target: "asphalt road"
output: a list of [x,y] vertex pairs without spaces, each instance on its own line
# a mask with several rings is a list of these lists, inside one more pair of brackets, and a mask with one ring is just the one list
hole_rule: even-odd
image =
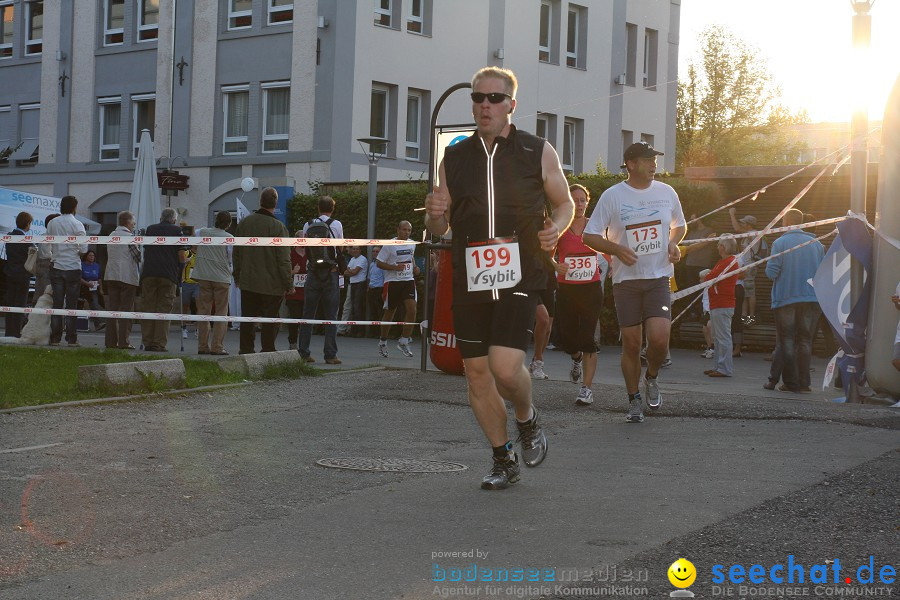
[[[0,598],[168,599],[173,598],[347,599],[473,597],[599,597],[612,595],[599,587],[520,582],[500,585],[435,581],[477,564],[480,569],[536,568],[545,572],[607,573],[615,566],[621,586],[635,588],[643,597],[664,597],[671,589],[664,571],[679,555],[694,560],[699,575],[692,589],[699,597],[712,597],[711,565],[784,561],[789,553],[808,563],[836,558],[861,564],[873,554],[877,563],[897,563],[900,424],[897,409],[834,404],[801,396],[775,398],[679,391],[667,394],[663,409],[640,425],[625,424],[621,386],[594,385],[596,404],[584,410],[572,405],[574,385],[560,381],[540,382],[536,396],[551,443],[546,463],[524,472],[521,483],[503,492],[483,492],[478,485],[489,465],[489,453],[467,405],[462,378],[403,370],[359,373],[254,385],[215,393],[107,405],[0,414]],[[375,473],[322,468],[315,461],[329,457],[381,457],[453,461],[469,469],[441,474]],[[622,582],[624,570],[647,573],[646,581]]]

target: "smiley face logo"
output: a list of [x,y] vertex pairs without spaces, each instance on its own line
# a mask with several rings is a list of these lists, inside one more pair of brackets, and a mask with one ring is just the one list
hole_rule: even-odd
[[679,588],[688,588],[695,581],[697,572],[693,564],[684,558],[680,558],[671,565],[666,573],[672,585]]

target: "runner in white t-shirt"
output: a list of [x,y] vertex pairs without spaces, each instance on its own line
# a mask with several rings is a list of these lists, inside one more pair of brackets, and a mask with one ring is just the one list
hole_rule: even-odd
[[[414,262],[415,243],[408,245],[384,245],[376,257],[376,263],[384,272],[384,282],[383,295],[385,300],[383,321],[392,321],[397,308],[402,303],[404,307],[404,320],[409,323],[416,319],[417,301],[414,277],[420,273]],[[398,349],[407,357],[413,357],[409,345],[413,324],[403,325],[402,334],[398,342]],[[387,342],[390,326],[382,325],[379,352],[382,357],[388,357]],[[401,221],[398,228],[397,240],[408,240],[412,232],[412,225],[407,221]]]
[[639,423],[643,421],[642,399],[640,393],[642,328],[646,325],[648,345],[648,367],[642,382],[649,408],[658,410],[662,401],[656,378],[667,353],[671,321],[670,278],[674,276],[673,263],[678,262],[681,255],[678,245],[686,233],[685,219],[677,194],[672,187],[654,180],[659,152],[646,142],[638,142],[628,147],[624,154],[624,166],[628,172],[628,179],[606,190],[601,196],[584,231],[583,241],[588,247],[612,255],[613,291],[618,319],[623,341],[622,369],[629,398],[628,422]]

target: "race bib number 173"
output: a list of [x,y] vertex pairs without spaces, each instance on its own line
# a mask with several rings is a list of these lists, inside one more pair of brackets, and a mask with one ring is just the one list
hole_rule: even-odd
[[660,220],[629,225],[625,227],[626,231],[627,243],[638,256],[653,254],[663,251],[667,246],[667,239],[664,235],[662,223]]

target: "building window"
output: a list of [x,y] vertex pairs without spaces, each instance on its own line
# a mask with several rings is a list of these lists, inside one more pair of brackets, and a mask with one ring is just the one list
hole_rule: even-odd
[[252,0],[228,0],[228,29],[233,30],[250,28],[252,25]]
[[627,130],[622,130],[622,150],[623,154],[626,149],[633,144],[634,136],[633,131]]
[[587,8],[573,4],[569,4],[567,26],[566,57],[566,64],[570,67],[582,69],[586,69],[587,43],[587,37],[588,33],[587,28]]
[[37,165],[39,154],[40,107],[40,104],[31,104],[29,105],[19,105],[20,129],[20,144],[8,159],[17,161],[17,166]]
[[374,21],[375,25],[387,27],[392,27],[392,18],[393,0],[374,0]]
[[578,67],[579,28],[579,20],[580,14],[578,10],[570,7],[568,12],[567,31],[566,64],[570,67]]
[[124,36],[125,0],[104,0],[104,46],[119,45],[123,44]]
[[409,0],[409,13],[407,17],[407,31],[422,34],[423,32],[423,28],[424,0]]
[[637,25],[626,22],[626,66],[625,73],[626,77],[625,84],[631,86],[636,86],[637,36]]
[[25,13],[26,19],[25,28],[26,34],[25,51],[25,55],[40,55],[42,51],[43,13],[43,0],[34,0],[25,4]]
[[285,81],[277,83],[263,84],[263,104],[264,110],[263,119],[264,127],[262,152],[284,152],[288,151],[290,107],[290,89]]
[[373,85],[371,96],[370,119],[370,137],[388,138],[388,130],[389,90],[386,86],[377,85]]
[[132,101],[133,143],[133,153],[132,158],[136,159],[138,154],[141,132],[145,129],[150,131],[151,142],[155,136],[155,94],[146,94],[148,95],[133,96]]
[[540,7],[539,44],[539,61],[544,62],[550,62],[551,53],[552,21],[552,7],[549,0],[542,0]]
[[643,71],[643,87],[649,89],[655,89],[657,81],[657,65],[658,31],[650,29],[645,29],[644,44]]
[[583,131],[583,120],[571,118],[566,118],[564,121],[563,131],[562,154],[560,159],[564,172],[571,175],[581,172],[581,162]]
[[421,138],[422,96],[417,92],[410,91],[407,100],[406,129],[406,159],[420,160]]
[[549,125],[547,115],[545,114],[538,113],[536,121],[536,127],[535,132],[536,136],[542,138],[546,140],[548,136],[549,129]]
[[557,118],[555,114],[545,113],[540,112],[537,114],[536,127],[536,135],[544,139],[556,148],[556,132]]
[[0,0],[0,59],[8,58],[12,58],[14,28],[14,10],[13,0]]
[[294,0],[268,0],[268,25],[279,24],[283,24],[292,23],[293,19],[293,12]]
[[0,106],[0,166],[6,166],[10,163],[8,159],[13,149],[12,136],[12,129],[11,106],[8,105],[4,106]]
[[138,32],[138,42],[154,40],[158,39],[159,13],[159,0],[138,0],[139,17]]
[[243,154],[247,153],[248,139],[249,107],[249,91],[248,86],[223,88],[224,134],[223,154]]
[[115,161],[119,159],[120,151],[121,98],[116,97],[112,98],[98,98],[99,108],[99,161]]

